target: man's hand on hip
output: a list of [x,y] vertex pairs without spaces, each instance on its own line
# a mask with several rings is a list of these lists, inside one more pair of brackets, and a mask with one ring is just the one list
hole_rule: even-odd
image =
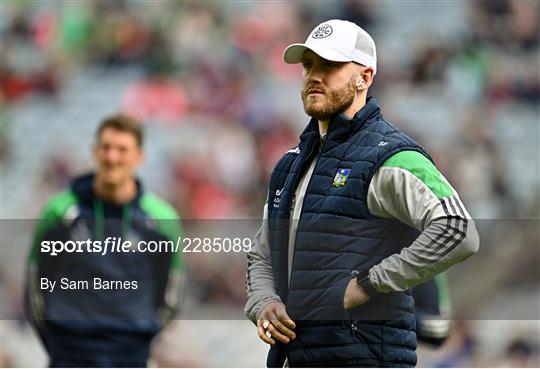
[[286,344],[295,339],[296,335],[293,330],[294,330],[296,326],[293,320],[286,313],[285,304],[278,302],[272,302],[264,307],[259,316],[257,323],[257,327],[259,338],[266,343],[271,345],[275,345],[275,340]]
[[343,304],[345,309],[350,309],[359,306],[363,304],[369,300],[369,296],[360,285],[356,282],[356,278],[354,278],[349,281],[344,295]]

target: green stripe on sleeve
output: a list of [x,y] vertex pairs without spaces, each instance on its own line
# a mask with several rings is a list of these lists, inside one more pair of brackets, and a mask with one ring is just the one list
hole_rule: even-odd
[[[173,207],[153,193],[146,193],[141,197],[140,204],[142,209],[149,214],[152,219],[156,221],[158,231],[162,234],[169,240],[176,244],[178,237],[182,237],[182,230],[179,215]],[[171,260],[171,267],[176,270],[182,268],[182,263],[181,254],[182,250],[179,250]]]
[[429,159],[419,152],[415,151],[402,151],[393,155],[383,163],[382,167],[395,167],[407,170],[421,180],[439,199],[448,196],[453,196],[452,188],[450,186],[443,178],[441,174],[435,166]]
[[35,228],[31,249],[29,255],[29,263],[36,263],[39,251],[39,246],[46,232],[59,223],[63,219],[64,215],[69,208],[77,203],[77,198],[73,192],[69,191],[65,191],[51,197],[47,202],[42,209]]

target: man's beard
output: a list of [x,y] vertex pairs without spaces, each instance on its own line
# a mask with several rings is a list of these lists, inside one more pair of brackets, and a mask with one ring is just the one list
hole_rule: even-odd
[[[355,97],[354,81],[352,79],[349,83],[341,88],[332,90],[317,85],[309,84],[304,88],[302,89],[301,94],[305,112],[310,116],[320,121],[326,121],[335,115],[343,112],[353,104]],[[312,102],[308,101],[307,91],[312,88],[316,88],[322,90],[326,98],[326,102],[322,104],[319,102]]]

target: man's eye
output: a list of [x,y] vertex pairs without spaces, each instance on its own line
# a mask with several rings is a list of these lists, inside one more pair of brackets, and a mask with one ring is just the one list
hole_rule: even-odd
[[309,68],[311,65],[311,63],[305,62],[302,63],[302,64],[305,69]]

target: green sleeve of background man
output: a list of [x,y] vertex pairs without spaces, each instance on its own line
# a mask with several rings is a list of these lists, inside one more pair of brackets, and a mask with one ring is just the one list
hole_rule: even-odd
[[60,223],[68,209],[72,206],[77,203],[77,197],[70,191],[66,191],[58,194],[49,199],[43,208],[39,216],[34,232],[30,251],[28,261],[30,263],[36,263],[39,255],[39,246],[47,231]]
[[434,277],[434,281],[437,287],[438,291],[439,303],[439,307],[440,311],[449,315],[451,314],[452,304],[451,296],[450,291],[448,280],[446,273],[443,272]]
[[[156,221],[158,231],[169,240],[176,244],[178,238],[183,234],[179,215],[173,207],[163,200],[154,194],[150,193],[145,193],[141,199],[141,208],[150,215],[152,219]],[[174,255],[171,260],[171,268],[174,270],[179,270],[183,268],[183,263],[181,255],[181,250],[179,249]]]

